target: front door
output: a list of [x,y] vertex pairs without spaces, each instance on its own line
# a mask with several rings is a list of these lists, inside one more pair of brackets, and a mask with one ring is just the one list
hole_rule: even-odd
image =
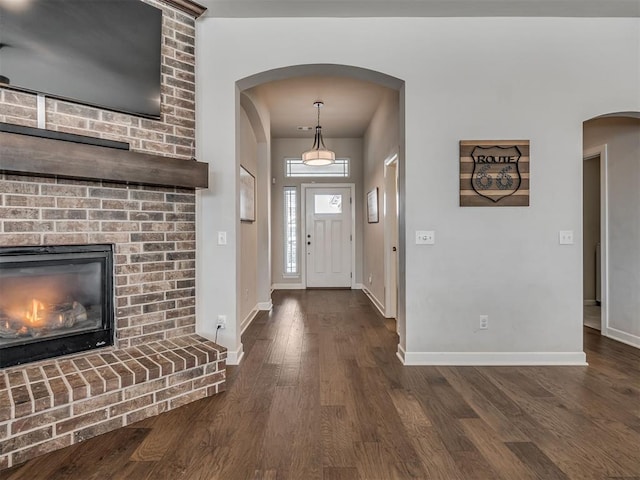
[[306,287],[351,287],[352,281],[351,263],[352,219],[351,189],[347,187],[311,187],[306,189],[306,230],[304,237],[306,252]]

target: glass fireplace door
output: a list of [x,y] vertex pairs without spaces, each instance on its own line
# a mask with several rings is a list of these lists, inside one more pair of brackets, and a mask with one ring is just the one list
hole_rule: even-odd
[[111,245],[82,245],[78,246],[22,247],[0,249],[0,367],[19,364],[113,344],[113,249]]

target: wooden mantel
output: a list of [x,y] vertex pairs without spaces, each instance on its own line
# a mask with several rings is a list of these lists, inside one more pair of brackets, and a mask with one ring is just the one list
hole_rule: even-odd
[[164,0],[164,2],[196,18],[200,17],[207,9],[207,8],[191,0]]
[[90,145],[14,133],[0,132],[0,172],[7,173],[91,180],[102,180],[125,183],[161,186],[170,186],[188,188],[208,188],[208,164],[202,162],[159,156],[107,147]]

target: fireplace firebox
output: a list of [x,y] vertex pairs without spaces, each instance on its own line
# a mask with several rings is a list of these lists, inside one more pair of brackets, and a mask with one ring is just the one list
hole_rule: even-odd
[[91,245],[12,247],[0,248],[0,368],[88,350],[113,345],[114,341],[113,270],[113,244]]

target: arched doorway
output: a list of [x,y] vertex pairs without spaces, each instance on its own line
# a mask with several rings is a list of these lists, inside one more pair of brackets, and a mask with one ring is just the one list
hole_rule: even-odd
[[[385,248],[391,248],[385,226],[393,225],[395,229],[394,242],[397,258],[397,273],[393,277],[398,294],[394,296],[394,313],[401,344],[404,344],[404,251],[402,247],[404,240],[404,169],[403,165],[404,137],[400,120],[405,107],[402,103],[404,84],[402,80],[374,71],[352,66],[327,64],[311,64],[275,69],[247,77],[236,82],[239,101],[236,108],[247,110],[246,104],[249,100],[253,109],[270,119],[267,144],[271,146],[270,155],[275,153],[278,159],[272,159],[271,168],[263,170],[267,177],[257,177],[257,185],[268,185],[272,193],[268,203],[271,211],[269,227],[263,231],[268,234],[268,240],[263,236],[258,245],[273,245],[269,250],[262,253],[262,264],[269,263],[271,272],[258,268],[258,284],[272,285],[276,288],[303,288],[307,284],[299,278],[282,270],[284,245],[282,217],[285,193],[284,188],[293,189],[297,196],[297,211],[305,204],[301,201],[303,186],[311,187],[318,179],[305,178],[301,180],[286,178],[277,162],[282,163],[284,150],[279,147],[286,142],[272,132],[277,121],[268,100],[274,101],[272,95],[264,95],[265,85],[289,82],[286,101],[292,103],[293,89],[289,86],[294,80],[297,85],[322,79],[348,83],[350,89],[359,84],[364,88],[376,88],[396,99],[385,104],[395,119],[390,126],[384,118],[390,112],[376,114],[376,110],[371,112],[370,132],[394,129],[386,143],[362,137],[355,142],[348,138],[330,139],[350,153],[360,148],[363,165],[353,164],[348,182],[352,185],[355,229],[352,235],[354,258],[353,287],[365,290],[372,302],[383,314],[389,310],[384,303],[389,302],[387,269],[393,265],[385,259]],[[390,183],[385,183],[385,162],[392,156],[396,156],[397,184],[393,183],[397,205],[392,213],[384,211],[384,194]],[[366,194],[376,188],[379,192],[380,222],[368,222],[366,215]],[[302,227],[298,227],[296,237],[298,243],[297,260],[304,271]],[[317,90],[303,98],[304,106],[308,107],[326,91]],[[288,151],[302,151],[302,146],[311,147],[310,135],[306,134],[293,143],[301,146]],[[344,101],[331,102],[326,98],[322,98],[330,108],[340,106]],[[384,215],[392,214],[396,217],[394,222],[388,222]],[[241,266],[243,253],[241,247],[239,262]],[[359,141],[364,147],[354,147]],[[382,136],[377,132],[375,138]]]
[[638,194],[640,182],[640,114],[624,112],[596,117],[584,122],[583,207],[583,289],[586,326],[600,330],[602,335],[640,348],[640,305],[637,294],[640,287],[640,220],[637,214]]

